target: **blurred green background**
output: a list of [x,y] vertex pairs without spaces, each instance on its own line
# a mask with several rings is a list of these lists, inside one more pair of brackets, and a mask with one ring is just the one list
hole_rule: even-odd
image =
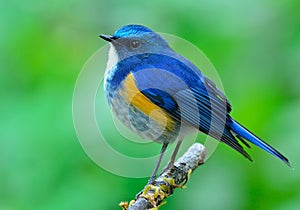
[[[249,151],[256,162],[252,164],[224,145],[220,145],[207,163],[193,174],[187,185],[187,189],[177,191],[161,209],[188,209],[225,210],[280,209],[288,210],[299,209],[300,201],[299,145],[300,93],[300,18],[299,14],[300,2],[296,0],[285,1],[277,0],[238,0],[220,1],[215,0],[195,1],[188,0],[182,1],[142,1],[89,1],[69,0],[63,1],[53,0],[48,2],[27,0],[23,1],[0,1],[0,98],[0,210],[29,209],[121,209],[116,205],[122,200],[131,200],[144,185],[147,179],[137,179],[120,177],[103,170],[88,158],[77,139],[72,120],[72,96],[75,83],[80,70],[89,57],[105,43],[96,36],[100,33],[112,33],[122,25],[133,23],[143,24],[157,31],[176,35],[190,41],[206,53],[216,68],[222,80],[225,91],[233,106],[233,116],[257,134],[284,153],[290,160],[295,170],[290,169],[276,159],[255,147]],[[158,152],[161,145],[154,144],[153,151]]]

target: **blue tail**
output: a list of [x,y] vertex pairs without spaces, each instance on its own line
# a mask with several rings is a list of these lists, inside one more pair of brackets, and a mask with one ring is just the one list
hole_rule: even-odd
[[274,148],[255,135],[248,130],[237,122],[232,119],[228,121],[228,124],[232,131],[237,134],[237,135],[259,147],[264,150],[271,154],[277,158],[281,160],[286,164],[291,167],[291,166],[288,159],[279,152]]

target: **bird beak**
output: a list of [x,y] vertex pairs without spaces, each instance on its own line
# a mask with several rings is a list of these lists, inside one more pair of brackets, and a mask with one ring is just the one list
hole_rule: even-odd
[[117,38],[111,35],[107,35],[101,34],[98,36],[106,41],[111,42]]

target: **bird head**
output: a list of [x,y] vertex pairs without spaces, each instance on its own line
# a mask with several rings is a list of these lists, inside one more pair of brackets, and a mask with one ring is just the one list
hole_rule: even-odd
[[130,56],[137,54],[148,53],[162,53],[167,51],[165,50],[171,50],[167,42],[158,34],[154,32],[150,29],[144,26],[138,25],[126,25],[117,30],[113,35],[106,35],[100,34],[99,37],[109,42],[119,59],[123,59]]

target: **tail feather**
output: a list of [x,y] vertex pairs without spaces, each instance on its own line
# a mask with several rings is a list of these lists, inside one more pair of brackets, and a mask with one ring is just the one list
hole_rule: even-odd
[[247,129],[237,122],[232,119],[230,120],[229,120],[228,124],[231,129],[237,136],[242,138],[248,141],[266,151],[271,154],[277,158],[281,160],[286,164],[291,167],[291,166],[288,159],[274,148],[255,135]]

